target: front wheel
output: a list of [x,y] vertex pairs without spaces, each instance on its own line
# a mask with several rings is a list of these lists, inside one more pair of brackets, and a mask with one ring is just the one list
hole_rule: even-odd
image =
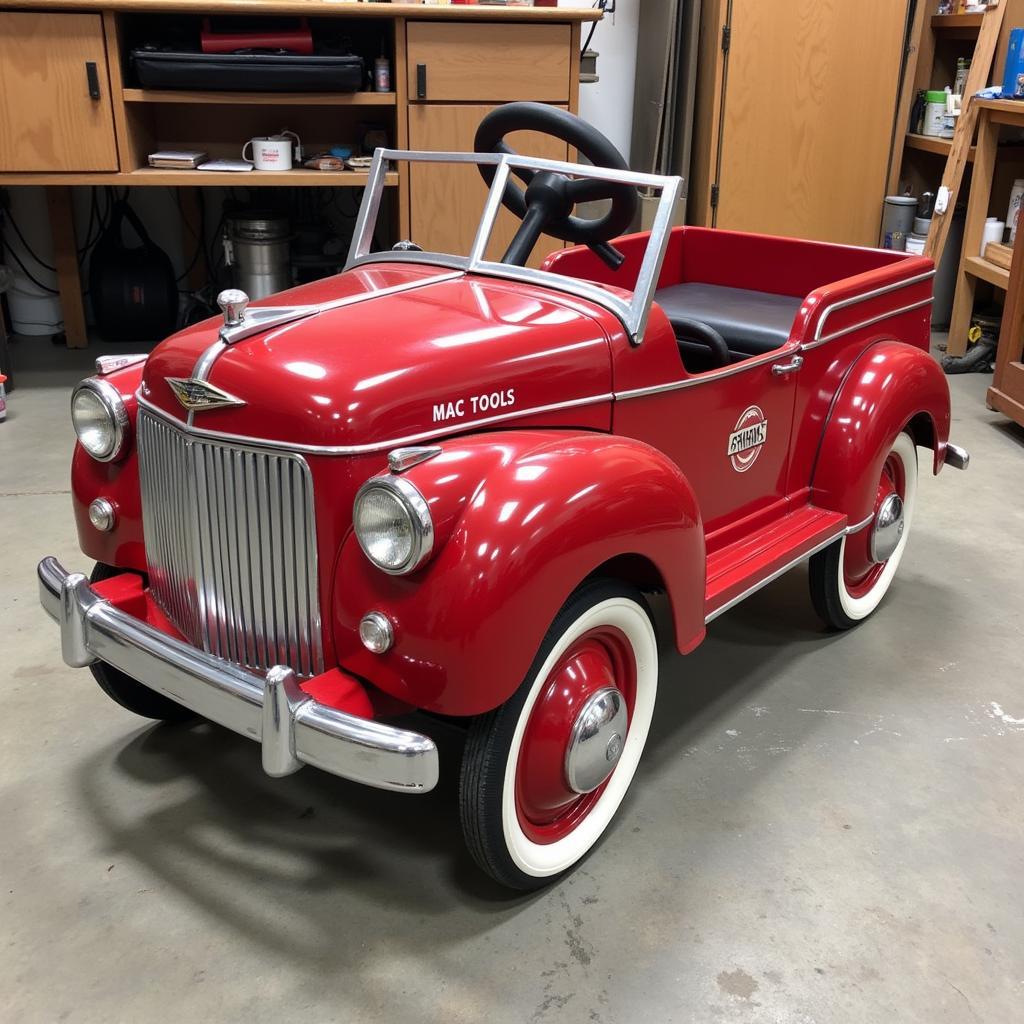
[[917,453],[913,437],[902,431],[893,443],[880,472],[871,522],[858,532],[846,536],[810,558],[809,577],[812,601],[820,617],[832,628],[846,630],[865,619],[876,609],[892,583],[907,544],[916,500],[918,473]]
[[[115,667],[97,660],[88,667],[101,689],[113,700],[126,709],[140,716],[161,721],[186,721],[195,717],[194,713],[183,706],[146,686]],[[95,583],[121,574],[123,570],[98,562],[90,576],[90,582]]]
[[648,734],[657,690],[658,656],[655,632],[645,600],[634,588],[614,582],[598,582],[581,587],[556,617],[523,684],[505,704],[473,722],[467,739],[460,781],[460,812],[466,844],[480,867],[502,885],[521,890],[537,889],[574,865],[592,848],[614,816],[634,776]]

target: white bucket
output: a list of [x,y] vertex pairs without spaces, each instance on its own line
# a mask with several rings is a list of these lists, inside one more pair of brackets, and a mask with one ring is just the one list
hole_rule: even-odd
[[[7,294],[13,333],[29,336],[52,335],[63,328],[59,296],[40,290],[24,273],[12,258],[8,264],[14,275],[14,284]],[[33,252],[41,259],[53,266],[52,240],[49,231],[49,218],[44,189],[40,187],[10,189],[11,211]],[[27,252],[10,225],[5,228],[5,242],[15,252],[35,278],[44,285],[56,289],[57,284],[56,274],[38,265]]]

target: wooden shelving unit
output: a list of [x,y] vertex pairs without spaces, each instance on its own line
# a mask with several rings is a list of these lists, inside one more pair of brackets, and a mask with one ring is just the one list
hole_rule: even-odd
[[1006,290],[1010,272],[979,256],[964,256],[962,264],[963,270],[974,277],[985,281],[999,288]]
[[[148,155],[158,150],[196,150],[215,158],[240,158],[245,141],[287,129],[298,135],[307,154],[339,145],[372,148],[380,137],[397,149],[471,150],[478,121],[497,103],[530,99],[578,112],[582,26],[603,16],[599,9],[340,2],[336,0],[5,0],[0,6],[0,61],[33,67],[0,106],[0,185],[46,187],[65,334],[71,348],[87,344],[72,196],[73,186],[175,187],[183,218],[194,225],[200,215],[199,188],[363,188],[369,176],[363,171],[326,172],[299,168],[279,171],[213,172],[149,168]],[[371,65],[380,48],[391,61],[391,92],[283,93],[142,88],[133,74],[130,52],[164,31],[166,15],[188,17],[195,32],[202,16],[290,14],[330,22]],[[479,217],[483,185],[475,167],[439,164],[414,169],[398,163],[386,176],[386,205],[381,222],[386,236],[416,239],[436,251],[468,252]],[[491,242],[507,246],[519,222],[502,210]],[[98,86],[90,90],[83,68],[94,67]],[[567,145],[538,155],[567,159]]]

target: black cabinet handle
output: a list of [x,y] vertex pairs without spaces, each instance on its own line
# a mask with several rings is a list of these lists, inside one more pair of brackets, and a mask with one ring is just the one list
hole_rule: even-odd
[[416,72],[417,90],[417,99],[425,99],[427,95],[427,75],[426,77],[427,68],[425,63],[418,63]]
[[100,100],[100,88],[97,67],[97,63],[88,60],[85,64],[89,95],[92,100]]

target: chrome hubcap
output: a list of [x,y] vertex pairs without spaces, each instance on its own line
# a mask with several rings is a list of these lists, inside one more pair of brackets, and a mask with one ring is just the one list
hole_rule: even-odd
[[875,563],[883,563],[891,557],[899,544],[905,526],[903,501],[897,493],[891,493],[882,502],[876,515],[870,539],[870,556]]
[[605,687],[592,694],[583,705],[574,722],[565,758],[565,775],[569,786],[575,793],[584,794],[597,789],[612,773],[622,753],[627,727],[627,709],[622,694],[615,687]]

